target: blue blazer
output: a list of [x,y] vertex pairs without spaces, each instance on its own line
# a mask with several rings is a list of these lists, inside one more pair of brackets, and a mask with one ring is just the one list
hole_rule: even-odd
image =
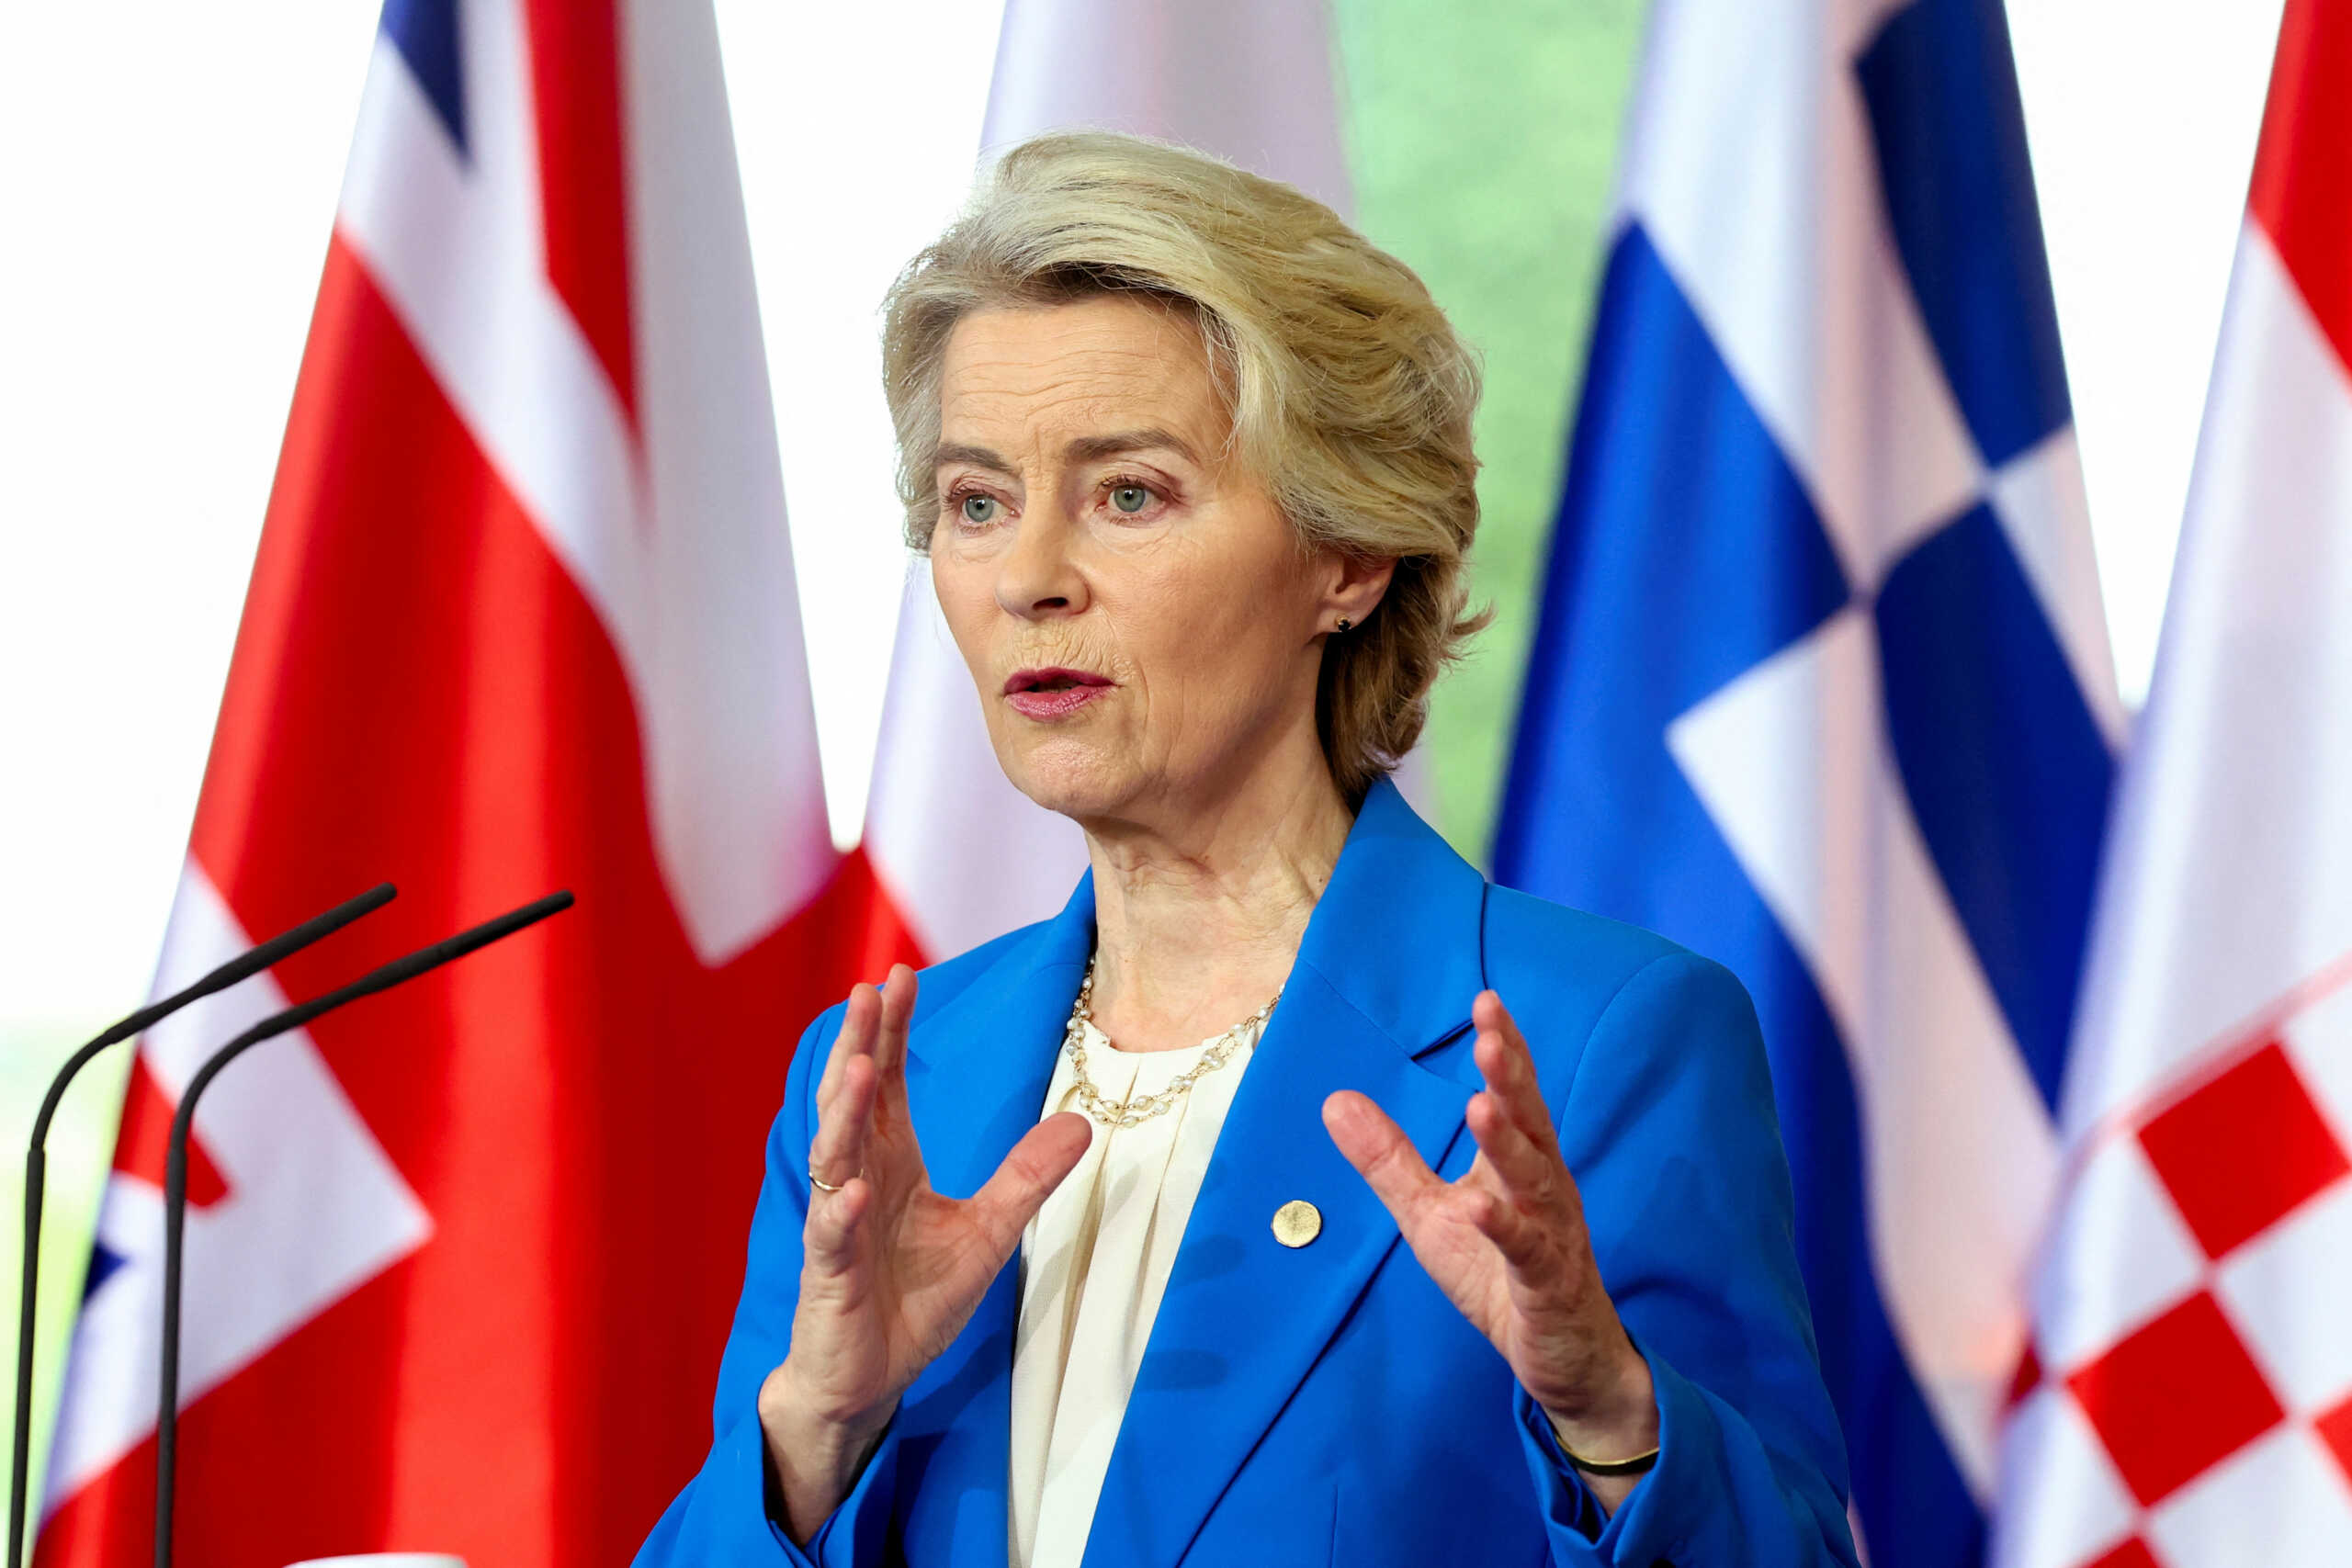
[[[1383,782],[1367,797],[1225,1122],[1148,1342],[1091,1529],[1086,1568],[1319,1564],[1851,1565],[1842,1439],[1822,1382],[1791,1235],[1791,1192],[1758,1025],[1745,991],[1726,971],[1653,935],[1487,884]],[[1471,1055],[1470,1003],[1485,987],[1498,989],[1529,1037],[1583,1200],[1603,1281],[1654,1374],[1663,1428],[1657,1466],[1605,1521],[1501,1357],[1442,1296],[1320,1123],[1326,1096],[1354,1088],[1385,1107],[1442,1175],[1459,1177],[1475,1157],[1464,1107],[1481,1082]],[[799,1270],[816,1077],[841,1021],[837,1006],[802,1037],[770,1140],[741,1301],[718,1374],[713,1450],[640,1551],[639,1568],[816,1563],[827,1568],[1001,1568],[1006,1562],[1010,1391],[1020,1266],[1008,1265],[952,1347],[916,1380],[854,1491],[805,1550],[773,1524],[756,1392],[786,1353]],[[936,1189],[968,1196],[1037,1118],[1094,931],[1092,888],[1083,880],[1063,912],[924,973],[906,1066],[910,1109]],[[1275,1242],[1271,1216],[1294,1198],[1320,1209],[1320,1235],[1296,1250]]]

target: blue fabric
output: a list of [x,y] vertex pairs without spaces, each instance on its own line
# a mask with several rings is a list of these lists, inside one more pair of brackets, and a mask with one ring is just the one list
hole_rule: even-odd
[[2071,423],[2071,408],[2003,0],[1917,0],[1890,17],[1856,66],[1871,129],[1890,229],[1930,336],[1962,413],[1987,463],[1996,468]]
[[125,1256],[107,1247],[102,1242],[94,1240],[90,1258],[85,1272],[82,1297],[85,1302],[98,1292],[111,1276],[130,1261]]
[[1495,851],[1497,880],[1662,930],[1643,917],[1588,898],[1656,897],[1676,911],[1706,906],[1729,881],[1740,881],[1665,749],[1664,723],[1821,624],[1851,594],[1815,509],[1642,228],[1623,231],[1605,268],[1586,381],[1531,660]]
[[2115,761],[2002,527],[1982,503],[1925,541],[1892,570],[1875,602],[1889,739],[1919,829],[2044,1102],[2055,1115]]
[[[1821,1376],[1791,1236],[1789,1188],[1754,1010],[1729,973],[1649,933],[1490,886],[1383,784],[1368,796],[1227,1120],[1178,1257],[1101,1495],[1085,1560],[1091,1568],[1247,1563],[1739,1564],[1778,1568],[1855,1561],[1844,1520],[1845,1455]],[[1327,1095],[1351,1087],[1380,1102],[1443,1174],[1459,1176],[1476,1155],[1462,1117],[1478,1077],[1469,1055],[1468,1004],[1490,985],[1512,1006],[1532,1043],[1612,1299],[1654,1370],[1663,1422],[1661,1461],[1606,1522],[1498,1354],[1442,1296],[1319,1123]],[[753,1404],[760,1382],[788,1349],[813,1118],[809,1084],[840,1023],[835,1009],[803,1037],[773,1133],[739,1315],[719,1372],[713,1453],[640,1552],[640,1568],[711,1564],[1004,1564],[1011,1369],[1018,1269],[1009,1266],[947,1352],[915,1382],[854,1493],[805,1551],[786,1540],[766,1515]],[[1092,888],[1083,882],[1062,915],[926,972],[909,1047],[909,1097],[935,1186],[968,1195],[1035,1119],[1092,936]],[[1295,1250],[1272,1240],[1272,1212],[1297,1198],[1323,1213],[1318,1239]]]
[[[1854,1452],[1853,1505],[1875,1558],[1913,1568],[1972,1568],[1984,1555],[1984,1522],[1892,1326],[1872,1266],[1868,1141],[1844,1041],[1811,974],[1668,748],[1674,723],[1842,613],[1865,624],[1879,653],[1883,710],[1813,720],[1883,727],[1909,807],[2030,1073],[2049,1098],[2061,1072],[2113,762],[2030,583],[1984,497],[1965,500],[1877,581],[1848,581],[1831,553],[1811,497],[1641,226],[1639,205],[1614,243],[1602,286],[1496,844],[1497,881],[1655,930],[1728,966],[1750,990],[1759,1013],[1794,1181],[1796,1246],[1821,1337],[1823,1371]],[[1987,466],[1997,467],[2066,428],[2070,409],[1999,0],[1917,0],[1894,11],[1851,65],[1869,116],[1886,224],[1956,404]],[[1810,729],[1781,738],[1794,759],[1822,743]]]
[[387,0],[379,17],[379,30],[400,53],[462,157],[468,149],[458,0]]
[[[1620,234],[1606,271],[1496,843],[1497,881],[1661,931],[1733,969],[1756,998],[1797,1193],[1797,1244],[1821,1337],[1824,1373],[1856,1452],[1856,1510],[1879,1558],[1927,1568],[1965,1568],[1982,1558],[1984,1523],[1905,1359],[1871,1273],[1864,1136],[1843,1042],[1809,973],[1667,748],[1668,726],[1731,681],[1788,649],[1856,598],[1837,569],[1810,502],[1638,223]],[[1982,538],[1936,536],[1918,563],[1898,562],[1885,588],[1897,603],[1874,621],[1904,618],[1914,588],[1958,594],[1916,638],[1894,627],[1900,667],[1887,671],[1909,715],[1928,712],[1907,694],[1967,689],[1968,668],[2003,625],[1953,640],[1984,608],[1952,567],[1973,558],[1978,581],[2022,582],[2004,542],[1991,558]],[[2039,927],[2049,953],[2017,962],[2024,1012],[2044,1018],[2060,1004],[2036,976],[2072,973],[2079,959],[2082,909],[2062,896]],[[2005,670],[1976,670],[1991,690],[1951,720],[1972,726],[2018,694],[2017,679],[2066,678],[2064,699],[2080,705],[2061,660],[2020,656]],[[1978,796],[1951,793],[1932,841],[1981,848],[1967,824]],[[2029,869],[2006,855],[1977,870],[1987,895],[2015,894]],[[1926,773],[1932,744],[1913,729],[1907,750]],[[1951,744],[1983,750],[1984,731],[1967,728]],[[2047,863],[2061,871],[2078,862],[2072,840]]]

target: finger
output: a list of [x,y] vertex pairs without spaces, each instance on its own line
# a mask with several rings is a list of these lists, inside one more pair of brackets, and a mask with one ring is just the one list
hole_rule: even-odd
[[1458,1189],[1453,1201],[1460,1206],[1462,1218],[1495,1245],[1508,1265],[1522,1276],[1548,1270],[1559,1253],[1550,1230],[1538,1219],[1521,1212],[1497,1193],[1473,1189]]
[[1472,1097],[1465,1118],[1488,1170],[1509,1199],[1522,1207],[1544,1208],[1554,1204],[1568,1176],[1556,1152],[1538,1145],[1510,1113],[1496,1092],[1489,1089]]
[[846,1060],[832,1102],[820,1113],[818,1132],[810,1145],[811,1210],[820,1207],[820,1200],[840,1198],[840,1192],[829,1193],[814,1185],[818,1180],[838,1189],[862,1175],[877,1084],[877,1074],[870,1057],[860,1055]]
[[1092,1134],[1085,1116],[1063,1111],[1044,1119],[1019,1141],[971,1201],[1001,1266],[1046,1198],[1076,1167],[1089,1146]]
[[[869,1057],[853,1055],[845,1059],[831,1103],[820,1115],[819,1131],[811,1144],[808,1167],[811,1182],[804,1230],[804,1251],[810,1263],[823,1273],[839,1275],[855,1265],[858,1235],[873,1202],[873,1186],[861,1174],[877,1078]],[[813,1184],[820,1179],[839,1188],[830,1193]]]
[[814,1096],[820,1113],[838,1089],[842,1066],[850,1057],[871,1051],[878,1010],[878,997],[872,986],[862,983],[854,987],[844,1007],[844,1013]]
[[903,1059],[909,1027],[915,1003],[918,982],[916,971],[903,963],[892,966],[880,995],[881,1012],[876,1054],[877,1064],[888,1067]]
[[1363,1177],[1403,1228],[1409,1212],[1443,1192],[1448,1185],[1436,1176],[1396,1122],[1363,1094],[1343,1089],[1326,1099],[1322,1111],[1326,1127],[1340,1153]]
[[822,1201],[812,1204],[804,1226],[803,1250],[809,1262],[825,1274],[840,1275],[854,1267],[858,1237],[871,1206],[873,1189],[869,1182],[860,1178],[846,1183],[839,1193],[815,1193]]
[[873,1056],[881,1071],[882,1094],[896,1107],[904,1104],[904,1075],[907,1043],[917,991],[917,974],[910,966],[902,964],[892,966],[879,998],[879,1018]]
[[1477,1030],[1473,1056],[1489,1090],[1499,1096],[1500,1106],[1539,1146],[1555,1147],[1555,1136],[1531,1053],[1521,1032],[1496,992],[1489,990],[1481,993],[1473,1005],[1473,1019]]

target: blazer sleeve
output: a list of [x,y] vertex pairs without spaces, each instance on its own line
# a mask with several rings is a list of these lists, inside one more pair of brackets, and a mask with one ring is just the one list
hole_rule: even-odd
[[766,1140],[764,1176],[751,1230],[744,1285],[718,1371],[712,1448],[701,1468],[662,1516],[634,1561],[641,1568],[885,1568],[897,1471],[895,1433],[888,1433],[849,1495],[805,1548],[795,1544],[782,1529],[755,1403],[761,1385],[788,1350],[802,1258],[801,1238],[809,1194],[805,1172],[815,1126],[812,1088],[841,1024],[841,1007],[821,1015],[802,1036],[789,1067],[783,1105]]
[[1517,1396],[1519,1428],[1544,1514],[1554,1562],[1564,1568],[1625,1568],[1736,1562],[1760,1568],[1856,1563],[1844,1503],[1847,1483],[1843,1440],[1821,1376],[1806,1297],[1793,1250],[1792,1194],[1759,1028],[1747,993],[1726,969],[1685,952],[1657,957],[1626,981],[1596,1021],[1557,1114],[1566,1158],[1578,1183],[1603,1282],[1653,1375],[1660,1416],[1659,1461],[1607,1520],[1563,1454],[1550,1422],[1522,1389]]

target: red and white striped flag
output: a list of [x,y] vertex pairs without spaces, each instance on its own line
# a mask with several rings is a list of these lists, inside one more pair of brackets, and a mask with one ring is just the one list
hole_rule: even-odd
[[[1338,120],[1332,46],[1325,0],[1008,0],[982,141],[989,157],[1035,134],[1068,128],[1109,129],[1182,142],[1294,185],[1346,213],[1351,202]],[[950,638],[923,563],[915,563],[902,603],[865,828],[864,851],[904,933],[928,959],[941,959],[1059,910],[1087,863],[1076,826],[1032,804],[1005,779],[991,749],[970,676]],[[878,949],[901,933],[886,926],[876,936]]]
[[2035,1359],[2012,1422],[1996,1561],[2006,1568],[2316,1568],[2352,1562],[2352,3],[2289,0],[2150,700],[2122,786],[2064,1108],[2071,1179],[2036,1289]]
[[247,1021],[531,896],[569,886],[580,907],[512,942],[261,1047],[225,1074],[202,1105],[187,1231],[179,1560],[210,1568],[273,1568],[311,1555],[390,1549],[445,1551],[498,1568],[623,1562],[707,1447],[707,1389],[737,1289],[763,1140],[798,1026],[848,987],[865,886],[828,839],[764,363],[714,22],[706,0],[393,0],[386,7],[158,985],[166,992],[250,942],[383,878],[401,890],[390,909],[141,1041],[54,1444],[40,1560],[57,1568],[146,1561],[153,1481],[161,1144],[175,1095],[203,1055]]

